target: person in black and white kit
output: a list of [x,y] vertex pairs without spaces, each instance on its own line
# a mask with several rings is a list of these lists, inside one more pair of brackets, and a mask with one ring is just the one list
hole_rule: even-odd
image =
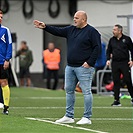
[[[110,60],[112,57],[112,61],[111,65],[112,69],[112,73],[114,85],[114,102],[110,105],[115,106],[121,106],[119,94],[120,94],[120,75],[123,74],[125,83],[127,84],[127,86],[129,93],[131,96],[131,103],[133,106],[133,88],[131,78],[131,68],[133,64],[133,45],[132,41],[130,37],[125,35],[122,33],[123,29],[124,28],[120,25],[118,24],[113,27],[113,35],[114,35],[109,41],[108,47],[107,50],[107,60],[106,64],[109,65],[110,65]],[[131,61],[130,58],[130,54],[128,53],[131,53]]]

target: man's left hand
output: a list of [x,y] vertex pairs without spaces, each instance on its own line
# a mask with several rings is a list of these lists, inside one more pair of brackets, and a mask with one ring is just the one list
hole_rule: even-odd
[[91,66],[88,65],[87,62],[84,62],[84,64],[82,66],[86,68],[90,68]]
[[130,68],[131,67],[133,66],[133,61],[129,61],[128,63]]

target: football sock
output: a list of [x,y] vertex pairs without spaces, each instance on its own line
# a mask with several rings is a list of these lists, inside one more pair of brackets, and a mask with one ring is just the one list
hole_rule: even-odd
[[6,87],[2,87],[3,95],[4,104],[5,106],[9,106],[10,96],[10,90],[8,85],[4,86]]
[[4,103],[3,100],[2,88],[0,86],[0,103]]

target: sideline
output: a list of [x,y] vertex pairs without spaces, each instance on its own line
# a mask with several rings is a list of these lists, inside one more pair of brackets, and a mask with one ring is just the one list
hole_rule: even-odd
[[[21,97],[21,99],[40,99],[41,100],[45,99],[48,100],[46,99],[51,100],[56,100],[54,99],[58,100],[65,99],[67,98],[64,96],[60,97]],[[99,96],[100,97],[95,97],[95,99],[97,99],[105,98],[106,97],[105,96]],[[83,96],[76,96],[76,99],[83,99]],[[20,97],[10,97],[13,99],[20,99]],[[107,96],[109,97],[106,96],[107,99],[108,98],[112,97],[111,96]]]
[[51,123],[52,124],[63,126],[75,129],[85,130],[86,131],[90,131],[96,133],[107,133],[109,132],[104,132],[96,130],[93,130],[88,128],[78,127],[66,124],[57,123],[49,120],[47,120],[36,118],[27,118],[26,116],[26,119],[30,120],[39,121],[47,123]]
[[[67,107],[54,107],[50,106],[52,107],[9,107],[12,109],[64,109]],[[125,109],[123,110],[133,109],[133,107],[93,107],[93,109]],[[81,109],[85,107],[83,107],[75,107],[75,109]]]
[[[105,121],[133,121],[133,118],[91,118],[91,120],[98,121],[102,121],[100,120]],[[45,119],[46,120],[50,120],[54,121],[60,118],[41,118],[41,120]],[[79,120],[81,118],[74,118],[75,120]],[[38,119],[38,118],[37,117],[37,119]]]

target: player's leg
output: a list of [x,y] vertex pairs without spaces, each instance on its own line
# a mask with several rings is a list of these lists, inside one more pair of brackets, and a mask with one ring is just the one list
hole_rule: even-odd
[[132,99],[131,100],[132,105],[133,103],[133,89],[131,77],[131,69],[128,64],[127,61],[125,64],[124,62],[121,66],[121,70],[124,77],[124,80],[126,84],[130,95]]
[[8,111],[10,98],[10,89],[8,85],[8,80],[9,74],[8,73],[8,69],[5,70],[3,67],[3,65],[1,65],[0,70],[0,82],[2,90],[3,95],[4,107],[3,113],[8,115]]
[[24,86],[24,68],[20,67],[19,77],[20,79],[20,86]]
[[10,89],[9,88],[7,79],[0,79],[1,86],[2,88],[3,96],[4,104],[4,108],[3,113],[8,115],[8,111],[10,98]]
[[58,83],[58,70],[54,70],[53,72],[54,80],[53,88],[51,89],[56,90]]
[[116,62],[112,62],[112,74],[114,85],[114,89],[113,87],[114,93],[114,102],[110,105],[113,106],[121,106],[119,99],[120,89],[120,73],[121,75],[120,66],[121,64]]
[[26,83],[26,86],[31,86],[31,78],[29,70],[29,68],[25,70]]
[[51,77],[53,72],[52,71],[52,70],[47,69],[47,89],[51,89]]
[[75,97],[75,89],[78,82],[78,80],[75,73],[74,68],[69,66],[66,66],[65,73],[65,84],[66,98],[66,116],[71,117],[69,118],[73,118],[74,116],[74,111]]
[[20,86],[24,86],[24,78],[20,78]]
[[3,108],[4,106],[4,105],[3,102],[4,104],[3,99],[2,88],[0,86],[0,108]]
[[27,85],[28,87],[31,86],[31,79],[30,78],[26,78]]
[[[2,89],[0,85],[0,108],[3,108],[4,106],[3,102],[4,104],[3,99]],[[0,78],[1,80],[1,75],[2,65],[0,65]]]
[[91,120],[90,119],[92,115],[92,104],[93,98],[91,90],[92,82],[93,75],[94,73],[94,69],[93,67],[87,68],[82,67],[78,67],[76,70],[76,74],[80,84],[80,86],[82,90],[82,92],[84,96],[84,114],[81,120],[76,123],[79,124],[91,124]]
[[74,116],[74,111],[75,95],[75,88],[78,81],[76,75],[74,71],[74,67],[66,66],[65,71],[65,83],[66,99],[66,113],[64,117],[58,120],[55,121],[58,123],[74,123],[74,118],[73,120]]

